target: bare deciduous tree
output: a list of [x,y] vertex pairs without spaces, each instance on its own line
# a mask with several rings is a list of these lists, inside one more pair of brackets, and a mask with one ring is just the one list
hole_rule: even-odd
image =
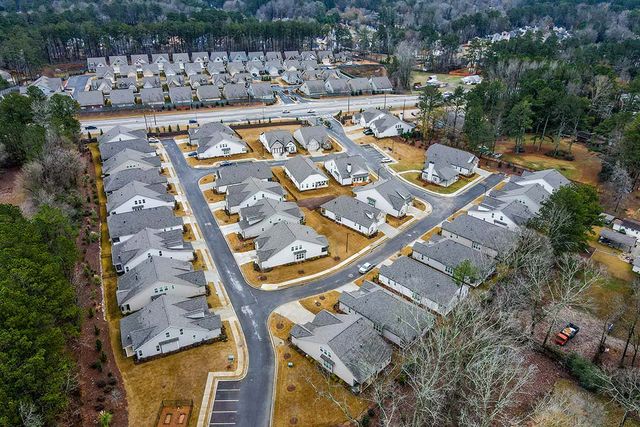
[[409,89],[410,81],[411,72],[415,64],[415,54],[416,48],[404,40],[397,46],[394,54],[397,66],[396,71],[396,76],[400,86],[404,89]]
[[640,413],[640,369],[636,368],[626,368],[608,372],[601,371],[599,376],[602,383],[601,390],[612,397],[612,399],[622,407],[624,411],[623,416],[619,425],[623,426],[630,412]]
[[20,417],[24,427],[40,427],[44,425],[44,421],[41,415],[35,405],[31,402],[20,402],[18,410],[19,410]]

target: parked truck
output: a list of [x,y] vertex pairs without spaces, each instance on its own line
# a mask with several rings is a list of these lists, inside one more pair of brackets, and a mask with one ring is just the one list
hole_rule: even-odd
[[564,328],[556,335],[555,340],[556,344],[563,346],[570,340],[576,336],[580,329],[578,326],[572,323],[570,323]]

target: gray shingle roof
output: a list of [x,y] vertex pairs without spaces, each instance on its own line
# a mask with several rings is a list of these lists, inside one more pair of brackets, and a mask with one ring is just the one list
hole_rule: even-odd
[[216,132],[212,134],[198,139],[198,146],[196,150],[197,153],[203,153],[207,150],[221,143],[233,141],[247,148],[246,143],[234,135],[230,135],[226,133],[220,132]]
[[166,282],[181,285],[191,286],[197,288],[206,286],[206,279],[203,270],[194,271],[191,263],[178,260],[154,256],[147,259],[123,275],[118,278],[118,282],[116,294],[119,306],[125,304],[129,299],[148,288],[151,288],[159,282]]
[[229,207],[235,207],[239,205],[244,201],[259,192],[267,192],[282,197],[285,195],[285,191],[279,183],[270,181],[265,181],[252,177],[250,177],[240,183],[231,185],[227,188],[226,202]]
[[236,134],[229,126],[222,123],[216,122],[208,122],[194,128],[190,128],[188,132],[190,138],[202,139],[208,136],[210,136],[216,133],[223,133],[232,136],[236,136]]
[[294,139],[292,135],[289,131],[283,130],[274,130],[270,131],[264,132],[264,136],[266,140],[269,147],[271,148],[277,143],[279,143],[286,147],[289,143],[294,143]]
[[555,169],[547,169],[547,170],[531,172],[527,171],[524,172],[520,178],[516,177],[512,178],[512,181],[517,183],[524,180],[529,180],[540,179],[545,181],[556,190],[562,186],[570,184],[570,181],[559,172]]
[[210,62],[207,66],[207,70],[208,70],[210,74],[221,74],[226,72],[226,68],[223,62]]
[[257,248],[256,254],[259,261],[262,262],[268,260],[271,256],[280,251],[292,243],[298,240],[306,241],[324,246],[328,246],[328,241],[325,236],[318,234],[315,230],[310,227],[299,224],[280,222],[268,230],[263,233],[254,240]]
[[145,129],[132,130],[124,126],[116,125],[103,134],[97,137],[99,143],[107,141],[117,140],[136,139],[141,139],[146,140],[147,136]]
[[296,156],[288,160],[287,160],[284,166],[295,179],[299,183],[301,183],[310,176],[315,175],[319,175],[323,178],[328,180],[327,176],[308,158],[303,156]]
[[395,181],[384,179],[380,179],[379,181],[371,183],[361,187],[354,188],[352,192],[356,193],[371,190],[375,190],[382,198],[389,202],[394,209],[399,210],[406,204],[410,204],[413,199],[412,194],[404,187],[400,185]]
[[384,109],[370,108],[365,110],[356,117],[360,117],[364,118],[365,122],[369,123],[377,117],[382,114],[390,114],[389,110]]
[[150,169],[146,170],[138,169],[127,169],[105,177],[104,182],[104,189],[106,193],[118,190],[130,182],[137,181],[148,185],[153,184],[160,184],[167,185],[167,178],[163,175],[160,174],[159,169]]
[[465,214],[458,217],[451,221],[445,221],[442,225],[442,229],[457,235],[461,236],[488,248],[501,252],[508,249],[515,241],[515,233],[505,228],[489,223],[477,218]]
[[132,198],[137,195],[168,202],[174,201],[174,197],[166,192],[166,186],[162,185],[152,185],[150,186],[136,181],[132,181],[109,195],[107,202],[107,211],[110,212]]
[[542,204],[550,195],[541,184],[537,184],[525,185],[526,186],[514,185],[505,191],[505,189],[494,191],[492,192],[492,196],[499,199],[503,198],[523,196],[538,204]]
[[217,177],[213,184],[216,189],[222,186],[227,186],[240,183],[244,181],[249,177],[253,177],[264,180],[273,178],[272,172],[269,166],[263,162],[240,162],[217,169]]
[[416,339],[427,329],[433,326],[435,317],[418,307],[390,294],[371,282],[365,281],[359,289],[349,292],[342,292],[338,301],[354,311],[402,339],[407,344],[412,342]]
[[426,162],[433,162],[437,168],[441,167],[445,168],[452,165],[468,169],[473,169],[473,165],[477,161],[477,157],[471,153],[455,148],[436,143],[429,147],[426,152]]
[[487,275],[495,267],[495,261],[490,257],[478,251],[461,244],[451,239],[437,238],[433,238],[426,243],[416,242],[413,246],[413,251],[438,262],[453,269],[465,261],[469,261],[477,271],[479,279]]
[[129,160],[133,160],[145,163],[152,167],[160,167],[161,163],[160,158],[156,156],[148,156],[147,154],[128,148],[124,148],[111,157],[107,160],[103,162],[103,173],[107,174],[115,168]]
[[236,100],[237,99],[244,99],[248,98],[247,90],[244,84],[230,83],[224,85],[223,90],[223,94],[226,99]]
[[220,316],[214,314],[209,311],[205,296],[188,299],[183,299],[167,295],[163,295],[153,301],[137,312],[125,317],[120,321],[121,343],[123,347],[132,346],[134,351],[169,327],[182,328],[180,327],[199,328],[210,331],[221,328],[221,321]]
[[164,103],[165,101],[163,90],[158,87],[153,88],[143,88],[140,92],[141,96],[141,100],[143,104],[152,103]]
[[113,240],[125,236],[133,235],[142,230],[152,223],[156,229],[173,228],[182,226],[183,222],[181,218],[175,216],[172,208],[163,206],[153,208],[119,214],[112,214],[107,217],[107,224],[110,238]]
[[242,218],[239,223],[240,229],[243,230],[260,222],[268,219],[274,215],[281,212],[295,217],[298,223],[305,217],[297,204],[293,202],[279,201],[267,198],[259,201],[254,205],[246,207],[240,209],[240,218]]
[[149,62],[149,55],[147,54],[132,54],[131,57],[131,64],[148,64]]
[[167,54],[161,53],[159,54],[153,54],[151,55],[152,61],[153,63],[157,63],[161,62],[162,63],[166,63],[170,61],[169,59],[169,55]]
[[173,53],[172,58],[174,63],[176,63],[181,62],[186,63],[190,62],[190,58],[188,53]]
[[378,132],[384,132],[391,128],[394,128],[398,124],[406,124],[404,122],[394,115],[390,114],[385,114],[371,123],[371,128],[375,127]]
[[134,104],[135,100],[134,93],[132,89],[118,89],[110,91],[110,98],[111,104],[115,106],[120,105],[125,105]]
[[317,126],[303,127],[296,130],[293,135],[296,140],[302,147],[307,148],[311,141],[317,141],[320,147],[326,144],[329,140],[329,136],[325,126],[318,125]]
[[161,83],[159,77],[155,76],[151,77],[143,77],[142,82],[142,86],[147,89],[152,88],[161,88]]
[[368,91],[371,90],[370,83],[369,85],[369,80],[366,78],[363,77],[359,78],[354,78],[349,80],[349,86],[352,92],[364,91]]
[[637,239],[633,236],[620,233],[616,231],[605,228],[603,228],[600,233],[600,237],[611,241],[621,245],[631,247],[635,246]]
[[432,268],[425,265],[418,261],[408,257],[402,256],[394,261],[390,266],[384,265],[380,268],[379,274],[405,287],[415,294],[435,302],[439,305],[445,307],[449,307],[455,300],[457,296],[458,287],[451,277]]
[[270,83],[252,83],[250,87],[254,98],[266,98],[273,97],[273,90]]
[[291,332],[294,337],[305,337],[314,336],[313,340],[329,347],[351,372],[358,383],[363,384],[373,375],[386,365],[392,354],[392,349],[365,319],[358,315],[349,315],[333,314],[323,309],[311,322],[301,325],[295,325]]
[[169,87],[169,95],[171,102],[175,103],[180,102],[192,102],[192,91],[190,87]]
[[277,60],[282,60],[282,56],[281,52],[272,51],[268,51],[265,55],[265,59],[268,61]]
[[328,78],[325,83],[330,86],[333,93],[350,93],[350,88],[348,84],[348,79],[340,78]]
[[220,91],[217,86],[213,85],[200,85],[196,90],[197,95],[198,99],[202,101],[215,100],[220,99],[221,96]]
[[153,74],[151,75],[158,76],[159,74],[159,66],[156,64],[147,64],[142,66],[142,73],[146,75],[149,74]]
[[384,76],[379,76],[381,77],[371,77],[370,82],[371,80],[371,84],[375,89],[376,90],[385,90],[392,89],[393,87],[388,77]]
[[126,55],[111,55],[113,56],[109,56],[109,63],[112,65],[117,63],[118,64],[128,64],[128,61]]
[[334,214],[343,218],[347,218],[355,223],[364,227],[369,228],[373,223],[377,223],[382,211],[366,203],[346,195],[342,195],[321,205],[321,208],[334,213]]
[[287,59],[296,59],[300,58],[300,53],[296,50],[294,51],[285,51],[284,54],[284,58]]
[[105,161],[115,155],[119,152],[127,148],[145,154],[155,153],[155,148],[149,144],[146,140],[140,139],[134,139],[130,140],[116,141],[111,142],[99,143],[99,149],[102,160]]
[[182,230],[175,230],[165,231],[149,228],[145,228],[134,235],[129,239],[124,242],[112,245],[112,260],[114,265],[121,264],[125,264],[146,251],[151,249],[160,250],[168,250],[173,249],[180,250],[191,251],[192,247],[190,243],[184,241]]
[[[358,176],[365,176],[369,174],[369,171],[364,160],[361,156],[355,155],[350,156],[346,154],[338,154],[333,157],[339,174],[342,178]],[[347,170],[349,165],[351,165],[351,170],[350,174]]]
[[311,95],[318,94],[322,94],[326,93],[324,82],[321,80],[309,80],[302,84],[307,87]]
[[78,103],[81,107],[100,106],[104,105],[104,97],[102,91],[98,90],[93,90],[91,91],[82,91],[74,93],[74,97]]

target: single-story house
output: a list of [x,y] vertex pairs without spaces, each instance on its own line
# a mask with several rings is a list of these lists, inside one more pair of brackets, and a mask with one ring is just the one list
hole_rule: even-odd
[[81,109],[101,108],[104,104],[104,96],[102,92],[103,91],[94,90],[90,91],[84,91],[76,92],[74,95],[75,100],[77,101]]
[[340,78],[328,78],[325,82],[325,89],[327,94],[334,95],[350,95],[351,91],[348,83],[348,79]]
[[372,91],[368,78],[361,77],[359,78],[353,78],[348,81],[349,86],[352,95],[357,95],[370,94]]
[[221,335],[222,327],[220,316],[213,313],[209,310],[205,296],[187,299],[167,295],[163,295],[149,303],[142,309],[121,319],[120,323],[121,343],[127,357],[135,356],[137,360],[143,360],[151,357],[175,352],[183,348],[209,342]]
[[230,52],[229,57],[229,62],[247,62],[248,58],[246,52],[242,51],[239,51],[235,52]]
[[381,117],[391,113],[385,109],[370,108],[365,110],[360,113],[354,115],[353,120],[354,124],[358,124],[363,127],[369,128],[374,121]]
[[153,224],[154,229],[163,231],[178,230],[182,230],[184,225],[182,219],[174,214],[173,207],[162,206],[158,207],[112,215],[107,216],[107,226],[111,242],[113,243],[124,242],[140,231],[147,227],[149,224]]
[[318,126],[302,127],[294,131],[293,136],[296,141],[305,149],[308,151],[319,151],[325,149],[331,149],[332,145],[329,135],[325,126],[317,125]]
[[375,138],[380,138],[396,136],[411,132],[415,127],[413,124],[406,122],[391,114],[385,114],[372,122],[369,128],[373,131]]
[[286,155],[290,153],[295,153],[297,150],[292,134],[288,131],[284,130],[274,130],[261,133],[259,139],[267,151],[275,156],[279,156]]
[[457,285],[451,277],[436,270],[410,257],[403,256],[398,258],[390,265],[381,265],[378,277],[380,283],[401,295],[445,317],[457,304],[461,300],[467,296],[469,288],[465,285]]
[[209,103],[218,101],[221,97],[220,91],[218,87],[214,85],[200,85],[196,90],[196,94],[199,100],[204,103]]
[[127,169],[105,177],[104,182],[104,190],[107,195],[122,188],[130,182],[135,181],[148,185],[157,184],[167,185],[167,177],[161,174],[159,169],[151,169],[147,170],[137,169]]
[[454,240],[441,238],[440,236],[435,236],[426,243],[417,242],[412,246],[413,251],[411,257],[429,266],[450,276],[454,276],[456,268],[463,262],[468,261],[473,271],[472,275],[464,277],[464,282],[469,285],[476,286],[482,283],[495,270],[496,262],[492,257],[462,244]]
[[640,238],[640,221],[635,220],[630,218],[625,218],[623,219],[618,219],[614,220],[612,228],[616,231],[632,236],[636,238]]
[[457,217],[450,221],[445,221],[441,227],[441,236],[451,239],[494,258],[511,250],[516,240],[516,234],[508,229],[489,223],[466,214]]
[[385,223],[385,214],[377,208],[373,207],[366,203],[352,197],[345,195],[341,195],[321,205],[320,208],[322,214],[336,222],[354,230],[368,237],[375,235],[378,231],[380,226]]
[[208,122],[204,123],[198,127],[190,128],[188,131],[189,138],[192,145],[199,145],[201,140],[205,140],[206,138],[211,136],[217,133],[223,133],[230,136],[236,136],[236,134],[229,126],[222,123],[214,122]]
[[110,99],[111,106],[116,107],[122,108],[126,108],[135,106],[135,98],[134,93],[132,89],[116,89],[111,91],[109,95]]
[[249,97],[247,90],[244,84],[229,83],[224,85],[223,90],[223,95],[225,99],[231,102],[248,101]]
[[240,183],[228,186],[225,201],[225,210],[231,214],[238,213],[242,208],[254,205],[260,200],[267,199],[272,199],[278,201],[285,201],[285,191],[279,183],[271,181],[267,181],[252,177],[250,177]]
[[120,214],[128,212],[143,210],[163,206],[174,208],[175,198],[166,192],[166,186],[160,184],[148,185],[139,182],[133,181],[107,196],[107,211],[109,215]]
[[107,61],[105,57],[88,57],[87,60],[87,70],[90,72],[94,72],[99,68],[105,68],[109,65],[107,65]]
[[312,321],[302,325],[296,324],[291,331],[291,342],[303,352],[318,362],[323,369],[338,377],[351,387],[360,388],[371,381],[391,363],[392,349],[365,318],[354,314],[349,315],[335,314],[323,309]]
[[252,83],[249,85],[248,92],[252,99],[263,102],[270,103],[275,101],[274,93],[270,83]]
[[210,62],[207,66],[207,70],[211,75],[218,74],[222,74],[226,73],[226,68],[223,62]]
[[291,71],[286,70],[283,74],[282,77],[283,81],[290,85],[301,84],[303,81],[302,76],[300,72],[295,70]]
[[471,153],[455,148],[436,143],[429,146],[426,152],[426,156],[425,165],[421,176],[424,181],[447,187],[457,181],[460,175],[469,176],[473,174],[478,165],[479,159]]
[[106,143],[120,141],[142,139],[147,140],[147,134],[145,129],[132,130],[124,126],[116,125],[111,128],[105,132],[101,135],[97,137],[99,143]]
[[368,204],[379,209],[385,213],[397,218],[405,216],[414,199],[413,195],[404,187],[400,185],[395,181],[387,179],[380,179],[379,181],[368,184],[364,186],[357,187],[353,189],[356,199]]
[[45,76],[41,76],[28,86],[31,87],[35,87],[42,91],[45,96],[49,97],[57,93],[62,93],[64,90],[62,79],[58,78],[53,78]]
[[140,96],[142,104],[152,106],[163,106],[165,103],[165,96],[163,90],[158,87],[153,88],[144,88],[140,90]]
[[156,64],[147,64],[142,66],[142,73],[143,77],[150,77],[159,76],[160,72],[160,67]]
[[246,143],[234,135],[230,135],[223,132],[217,132],[205,137],[199,139],[198,147],[196,151],[198,159],[203,159],[219,157],[224,157],[248,152],[248,147]]
[[118,78],[113,84],[113,89],[117,89],[124,90],[128,89],[134,92],[137,88],[137,79],[134,77],[121,77],[123,78]]
[[284,51],[284,58],[285,60],[289,60],[293,59],[298,60],[301,58],[300,53],[296,50],[294,51]]
[[169,97],[171,102],[175,105],[190,105],[193,100],[191,87],[169,87]]
[[103,174],[107,175],[111,175],[124,170],[133,169],[142,169],[140,170],[156,169],[161,166],[160,158],[156,156],[151,156],[145,152],[139,152],[129,148],[125,148],[108,159],[103,162]]
[[210,57],[210,63],[224,63],[228,62],[228,56],[226,51],[220,51],[216,52],[211,52]]
[[178,64],[181,69],[184,69],[184,64],[187,63],[191,62],[190,57],[188,53],[173,53],[172,57],[173,61],[174,64]]
[[188,77],[188,78],[190,85],[193,89],[197,89],[199,87],[205,85],[209,85],[210,82],[208,76],[203,74],[193,74]]
[[134,65],[141,66],[145,64],[149,64],[149,55],[147,54],[132,54],[131,57],[131,65]]
[[191,54],[191,58],[193,62],[199,64],[203,67],[209,62],[209,56],[208,52],[194,52]]
[[156,149],[145,139],[139,139],[126,139],[107,142],[99,142],[98,147],[100,152],[100,156],[103,162],[116,155],[123,150],[130,149],[144,154],[148,157],[156,156]]
[[142,81],[142,85],[141,87],[146,89],[155,88],[161,88],[162,86],[159,77],[155,76],[153,77],[143,77]]
[[388,93],[393,92],[393,86],[391,82],[388,77],[384,76],[378,77],[370,77],[369,81],[371,88],[374,93]]
[[267,53],[266,51],[265,57],[266,61],[278,61],[282,62],[283,57],[282,56],[281,52],[277,51],[268,51]]
[[341,185],[350,185],[370,182],[369,171],[362,157],[356,155],[350,156],[346,154],[341,154],[339,155],[335,155],[324,163],[324,167],[334,178]]
[[248,52],[247,58],[248,57],[248,62],[263,62],[265,58],[264,52],[260,51],[256,51],[254,52]]
[[172,76],[167,76],[166,80],[166,84],[169,89],[175,87],[182,87],[186,84],[185,83],[183,76],[179,75],[170,75]]
[[303,82],[299,89],[302,93],[308,96],[313,97],[319,97],[326,94],[324,83],[322,80],[310,80]]
[[170,63],[169,55],[167,54],[162,53],[158,54],[152,54],[151,57],[151,63],[157,65],[160,70],[164,70],[164,66],[169,63]]
[[237,162],[222,168],[218,168],[215,173],[216,178],[213,183],[213,187],[217,193],[227,193],[227,187],[244,181],[248,178],[253,177],[262,180],[271,180],[273,175],[269,165],[264,162]]
[[283,168],[286,175],[294,184],[299,191],[304,191],[328,187],[329,181],[328,177],[308,158],[303,156],[295,156],[285,163]]
[[293,202],[279,201],[270,198],[266,198],[258,201],[252,206],[245,207],[240,209],[239,214],[240,219],[239,224],[241,236],[246,239],[255,237],[265,232],[279,222],[286,222],[302,224],[304,216],[297,204]]
[[328,240],[310,227],[295,223],[284,222],[280,222],[256,237],[254,241],[256,249],[256,264],[260,270],[264,270],[282,265],[297,263],[316,258],[328,255]]
[[175,259],[187,262],[194,260],[194,252],[191,243],[185,242],[183,238],[183,230],[174,230],[165,232],[149,228],[145,228],[124,242],[119,243],[112,245],[112,262],[117,273],[124,273],[129,271],[147,259],[153,256],[170,259]]
[[419,307],[393,295],[371,282],[365,281],[359,288],[353,291],[345,291],[340,294],[338,305],[339,310],[347,314],[354,314],[359,315],[366,319],[375,330],[385,338],[401,348],[405,348],[425,334],[434,326],[435,317]]

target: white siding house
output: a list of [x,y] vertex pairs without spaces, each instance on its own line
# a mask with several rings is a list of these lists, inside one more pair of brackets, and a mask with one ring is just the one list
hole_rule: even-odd
[[378,232],[380,225],[384,224],[385,220],[385,214],[377,208],[373,207],[366,203],[351,197],[342,195],[321,205],[321,214],[336,222],[354,230],[366,236],[370,236],[374,235]]
[[263,270],[283,265],[302,262],[324,256],[328,256],[328,243],[327,239],[308,226],[285,222],[280,222],[256,238],[255,243],[257,259],[256,263],[259,268]]
[[307,157],[297,156],[286,162],[283,169],[286,175],[294,184],[299,191],[305,191],[328,187],[329,181],[328,177],[309,159]]

